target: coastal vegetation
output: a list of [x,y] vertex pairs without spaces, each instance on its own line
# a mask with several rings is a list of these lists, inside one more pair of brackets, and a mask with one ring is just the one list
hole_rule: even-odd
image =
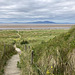
[[[56,30],[20,30],[22,31],[18,30],[4,30],[0,31],[0,54],[1,52],[0,57],[0,73],[1,73],[0,75],[3,74],[4,70],[3,68],[5,64],[6,66],[6,61],[14,54],[16,53],[14,48],[13,46],[15,43],[17,47],[21,49],[22,52],[21,53],[19,56],[20,56],[20,61],[17,66],[19,67],[21,71],[21,75],[74,75],[75,73],[74,69],[75,67],[74,61],[75,59],[74,54],[75,50],[74,52],[75,44],[75,27],[71,28],[73,29],[67,30],[58,29]],[[3,62],[3,66],[2,64]]]
[[[21,75],[75,75],[75,63],[74,65],[75,61],[75,55],[74,57],[75,53],[75,27],[73,27],[73,28],[68,31],[69,30],[64,31],[66,30],[49,30],[49,32],[45,31],[47,32],[44,32],[41,30],[31,34],[30,31],[24,31],[24,32],[22,31],[18,33],[22,36],[20,37],[24,39],[22,40],[26,40],[30,43],[25,46],[25,44],[23,45],[17,44],[17,47],[18,45],[20,49],[21,47],[22,53],[20,55],[20,60],[19,65],[18,63],[20,70],[21,68]],[[28,34],[26,34],[27,32],[28,32]],[[30,35],[28,35],[29,33]]]

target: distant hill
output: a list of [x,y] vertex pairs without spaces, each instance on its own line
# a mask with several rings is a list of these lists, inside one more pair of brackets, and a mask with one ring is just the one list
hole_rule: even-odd
[[57,24],[55,22],[49,21],[38,21],[34,22],[0,22],[1,24],[5,23],[16,24]]
[[35,22],[13,22],[11,23],[18,24],[57,24],[55,22],[49,21],[37,21]]
[[34,22],[27,22],[30,24],[57,24],[55,22],[49,21],[38,21]]
[[59,23],[51,21],[37,21],[35,22],[0,22],[0,24],[75,24],[75,23],[71,23],[67,22]]

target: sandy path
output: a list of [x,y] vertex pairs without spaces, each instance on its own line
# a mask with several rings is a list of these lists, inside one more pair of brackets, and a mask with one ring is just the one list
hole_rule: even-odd
[[21,51],[18,47],[17,49],[16,46],[14,46],[16,51],[18,52],[18,54],[12,56],[10,60],[8,60],[7,65],[5,67],[4,71],[4,75],[20,75],[20,70],[21,69],[17,68],[17,61],[21,60],[19,58],[19,54]]

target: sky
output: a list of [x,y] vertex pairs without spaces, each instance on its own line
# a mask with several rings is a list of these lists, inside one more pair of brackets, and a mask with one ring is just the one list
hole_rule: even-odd
[[11,22],[9,23],[14,22],[28,22],[43,21],[51,21],[59,23],[69,22],[70,23],[75,23],[75,0],[0,0],[0,22],[7,22],[5,23]]

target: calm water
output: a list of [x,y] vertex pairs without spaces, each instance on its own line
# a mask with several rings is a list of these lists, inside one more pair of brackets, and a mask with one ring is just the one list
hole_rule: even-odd
[[12,30],[10,29],[15,30],[21,29],[19,30],[26,29],[70,29],[72,27],[43,27],[39,28],[0,28],[0,30]]

